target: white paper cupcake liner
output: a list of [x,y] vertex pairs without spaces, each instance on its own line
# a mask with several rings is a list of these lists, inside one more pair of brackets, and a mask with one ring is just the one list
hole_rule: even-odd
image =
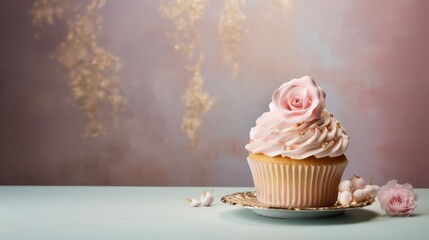
[[347,165],[347,161],[342,161],[337,164],[325,165],[315,165],[295,163],[278,163],[258,161],[247,158],[252,174],[255,186],[257,199],[261,202],[272,205],[286,207],[315,207],[330,206],[336,203],[338,192],[338,184],[340,183],[342,175]]

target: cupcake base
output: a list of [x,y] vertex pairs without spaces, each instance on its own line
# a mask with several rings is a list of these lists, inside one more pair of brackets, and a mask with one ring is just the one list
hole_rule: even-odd
[[343,155],[331,158],[330,157],[320,158],[311,157],[301,160],[296,160],[286,157],[277,156],[272,158],[262,154],[249,154],[247,160],[252,173],[258,201],[269,205],[285,207],[321,207],[334,205],[337,199],[338,193],[338,186],[341,180],[342,175],[348,163],[347,158]]

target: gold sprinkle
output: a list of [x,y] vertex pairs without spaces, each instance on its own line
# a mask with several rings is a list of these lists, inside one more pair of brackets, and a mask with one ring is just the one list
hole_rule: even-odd
[[307,133],[303,132],[299,132],[298,134],[299,136],[303,136]]
[[332,131],[332,127],[333,126],[329,125],[325,127],[329,130],[327,131]]
[[291,148],[290,146],[283,145],[282,148],[282,150],[288,151],[292,149]]
[[296,123],[295,125],[296,127],[300,127],[304,122],[299,122],[301,123]]
[[337,122],[336,125],[337,128],[341,128],[342,127],[340,122]]
[[327,148],[329,143],[330,142],[323,142],[322,144],[322,148]]

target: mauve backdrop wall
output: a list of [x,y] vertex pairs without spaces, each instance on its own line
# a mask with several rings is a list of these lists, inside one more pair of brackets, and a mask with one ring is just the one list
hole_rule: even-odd
[[[429,92],[429,14],[429,1],[422,0],[408,1],[343,1],[293,1],[294,9],[285,13],[269,1],[247,1],[244,9],[248,31],[241,44],[240,71],[235,81],[230,79],[231,70],[221,63],[221,52],[217,23],[223,1],[212,1],[199,24],[201,47],[206,57],[202,72],[207,92],[215,98],[215,104],[203,118],[197,147],[193,149],[179,127],[185,108],[181,100],[191,75],[183,69],[185,62],[173,48],[165,33],[173,30],[172,23],[158,15],[158,1],[109,1],[103,12],[104,20],[101,44],[121,58],[122,66],[120,86],[127,101],[127,110],[121,113],[121,129],[110,129],[108,136],[88,141],[83,140],[84,119],[71,97],[65,70],[48,57],[65,36],[66,26],[60,23],[40,30],[30,24],[31,18],[28,14],[33,1],[2,1],[0,10],[1,26],[0,79],[0,184],[99,185],[161,185],[252,186],[252,181],[247,164],[244,146],[248,141],[248,134],[257,117],[267,110],[272,92],[285,81],[305,75],[313,76],[327,93],[327,108],[333,112],[347,130],[351,140],[347,155],[350,161],[344,177],[357,174],[382,184],[393,178],[410,183],[417,187],[429,187],[428,162],[429,111],[427,96]],[[40,34],[39,40],[33,39],[36,32]]]

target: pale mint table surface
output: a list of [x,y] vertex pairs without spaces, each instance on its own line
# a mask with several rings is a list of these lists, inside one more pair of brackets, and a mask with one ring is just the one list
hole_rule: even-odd
[[[429,239],[429,189],[417,189],[419,206],[411,217],[387,217],[380,209],[378,202],[363,209],[347,211],[344,215],[330,218],[299,220],[290,220],[269,218],[256,215],[250,210],[224,204],[219,201],[222,196],[230,193],[253,190],[249,188],[163,187],[46,187],[0,186],[0,240],[26,239],[31,240],[58,240],[65,239],[82,240],[136,239],[140,240],[153,239],[182,239],[186,240],[197,239],[201,240],[212,239],[257,239],[261,240],[276,239],[358,239],[362,240],[377,239]],[[187,205],[186,199],[190,197],[198,197],[202,191],[213,189],[215,197],[214,206],[193,208]]]

